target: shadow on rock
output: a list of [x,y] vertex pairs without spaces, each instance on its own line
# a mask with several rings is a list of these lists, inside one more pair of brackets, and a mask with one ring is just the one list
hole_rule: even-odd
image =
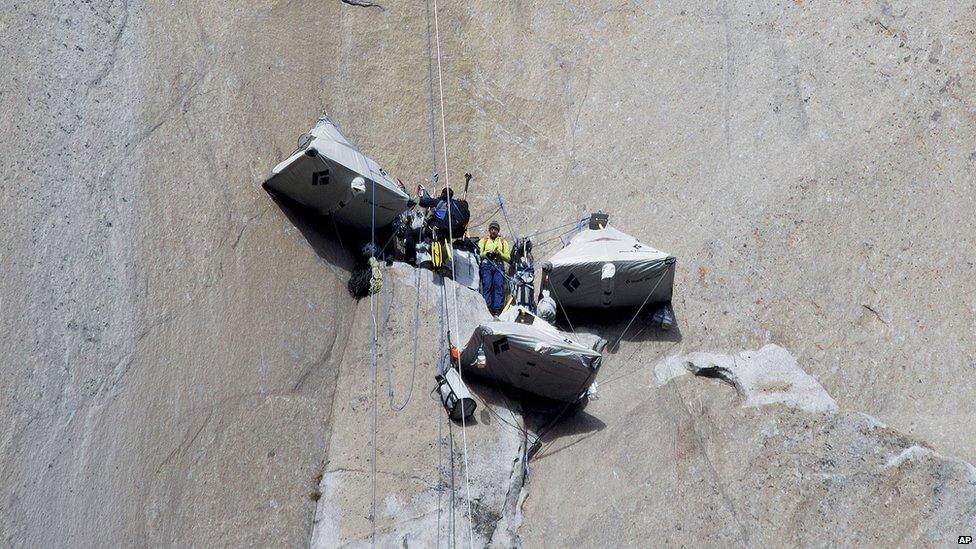
[[[569,411],[561,417],[545,422],[545,417],[540,417],[539,436],[536,449],[530,448],[531,455],[534,460],[543,459],[584,441],[590,437],[606,428],[605,422],[585,411],[582,406],[576,405],[578,409]],[[567,444],[561,444],[560,439],[571,438]]]
[[361,237],[339,227],[332,220],[305,206],[265,187],[265,190],[291,223],[296,227],[319,257],[329,265],[340,268],[348,273],[352,272],[356,266],[356,257],[351,251],[350,245],[359,245]]
[[599,418],[589,413],[581,406],[577,404],[577,410],[571,409],[556,422],[552,426],[546,437],[550,441],[566,436],[586,434],[601,431],[607,427],[606,423]]
[[610,354],[616,353],[621,341],[640,343],[653,341],[668,342],[681,342],[682,335],[676,321],[670,329],[663,329],[660,324],[653,321],[653,316],[658,309],[657,305],[644,307],[640,312],[637,308],[588,310],[576,309],[562,312],[558,320],[560,329],[571,331],[570,327],[580,333],[589,333],[599,336],[608,342],[605,351]]
[[537,440],[541,440],[545,447],[562,437],[591,434],[606,429],[606,423],[586,411],[586,399],[575,403],[568,403],[544,398],[503,384],[493,379],[475,375],[465,377],[468,388],[478,396],[479,410],[474,414],[482,423],[489,424],[495,421],[500,421],[515,429],[522,431],[528,429],[527,437],[530,445]]

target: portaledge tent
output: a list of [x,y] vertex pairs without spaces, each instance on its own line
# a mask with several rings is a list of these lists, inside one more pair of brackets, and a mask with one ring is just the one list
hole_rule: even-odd
[[[489,377],[521,390],[555,400],[574,402],[585,393],[594,380],[602,361],[600,353],[571,339],[551,325],[522,307],[513,307],[501,314],[498,320],[484,323],[477,327],[464,349],[461,358],[465,374]],[[485,354],[483,365],[478,364],[479,349]]]
[[[326,215],[331,215],[336,222],[361,229],[386,226],[408,208],[409,196],[376,162],[364,155],[350,143],[329,118],[323,115],[312,130],[300,139],[298,150],[274,168],[271,177],[264,183],[265,187]],[[375,201],[373,182],[375,182]]]
[[643,304],[669,302],[672,296],[676,259],[669,254],[640,243],[636,238],[607,225],[591,223],[589,227],[573,237],[567,246],[553,255],[543,266],[544,277],[543,288],[548,290],[562,308],[602,308],[639,306]]

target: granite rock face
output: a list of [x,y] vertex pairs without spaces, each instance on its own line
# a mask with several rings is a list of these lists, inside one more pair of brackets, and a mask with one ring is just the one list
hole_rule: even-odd
[[307,543],[316,504],[309,498],[325,460],[338,357],[348,336],[343,322],[356,308],[344,287],[350,263],[339,245],[292,221],[259,186],[272,165],[294,147],[296,137],[321,111],[322,73],[305,70],[335,61],[334,51],[282,50],[280,39],[338,44],[338,37],[320,37],[319,26],[338,17],[343,7],[323,4],[314,15],[259,3],[234,12],[203,2],[96,2],[14,2],[0,16],[0,53],[6,76],[0,98],[4,126],[0,131],[2,268],[0,283],[0,361],[0,543],[7,546],[270,545]]
[[[664,384],[645,388],[646,398],[615,404],[620,409],[612,426],[582,435],[576,419],[560,427],[566,435],[550,443],[538,456],[528,490],[525,521],[521,530],[526,546],[642,545],[641,540],[654,539],[666,545],[755,546],[847,546],[873,542],[918,545],[954,544],[959,534],[976,529],[976,469],[962,460],[945,456],[862,413],[840,410],[785,349],[768,346],[734,356],[699,353],[670,357],[657,365],[660,374],[679,364],[688,366],[694,375],[661,376]],[[580,453],[600,457],[599,466],[576,466]],[[563,504],[567,500],[587,502],[579,508]],[[733,391],[707,378],[734,385]],[[761,378],[750,375],[761,368]]]
[[[375,494],[376,546],[438,546],[452,540],[463,545],[485,546],[496,534],[501,518],[515,507],[508,503],[508,492],[520,493],[523,453],[522,420],[511,412],[513,405],[493,387],[468,382],[478,403],[474,415],[465,422],[450,422],[438,398],[431,394],[439,364],[441,330],[452,330],[452,336],[466,342],[478,323],[492,319],[480,294],[419,269],[397,264],[384,273],[382,291],[374,297],[371,305],[364,299],[355,318],[351,320],[353,333],[369,333],[375,310],[379,329],[376,380],[372,380],[372,338],[358,338],[349,346],[340,367],[332,418],[331,450],[324,473],[312,546],[327,548],[346,544],[370,546],[372,531],[370,517]],[[376,473],[373,477],[371,447],[374,386],[376,393]],[[455,329],[453,300],[457,299],[458,321]],[[442,327],[441,307],[447,303]]]
[[[469,197],[477,231],[496,216],[509,236],[554,227],[601,207],[619,228],[679,257],[675,298],[678,330],[666,334],[638,321],[604,362],[598,399],[547,434],[523,489],[515,490],[522,442],[492,413],[468,429],[474,543],[638,545],[649,539],[688,544],[939,542],[974,531],[970,461],[976,460],[976,364],[973,237],[976,42],[973,1],[824,3],[797,1],[440,2],[439,22],[447,148],[438,134],[431,168],[431,120],[440,121],[439,98],[429,101],[426,5],[400,2],[256,2],[233,8],[202,1],[15,1],[0,14],[0,60],[8,76],[0,87],[0,207],[0,361],[0,542],[13,546],[244,545],[368,542],[370,483],[366,482],[363,441],[368,302],[351,300],[344,287],[354,260],[327,225],[271,200],[259,184],[324,110],[354,142],[410,187],[436,171],[456,185],[466,170],[475,175]],[[428,543],[444,470],[434,464],[440,406],[429,398],[439,333],[426,315],[417,336],[425,369],[405,413],[378,415],[378,534],[385,543]],[[410,312],[390,317],[392,379],[402,388],[412,357]],[[539,420],[489,386],[474,388],[502,419],[537,430]],[[737,388],[686,375],[659,386],[656,365],[671,354]],[[763,369],[742,370],[718,357],[686,356],[693,351],[753,349]],[[575,330],[614,340],[629,319],[574,318]],[[412,273],[394,270],[389,285],[409,312]],[[455,506],[458,541],[467,534],[466,502]],[[542,260],[559,242],[539,238],[535,255]],[[507,216],[495,212],[498,192],[505,196]],[[437,296],[421,303],[434,315]]]
[[755,352],[744,352],[735,356],[704,353],[692,353],[684,357],[673,356],[654,367],[659,387],[679,375],[690,373],[697,376],[717,378],[733,386],[744,401],[743,406],[760,406],[779,403],[811,412],[837,412],[837,404],[817,381],[801,369],[793,356],[786,350],[775,345],[767,345]]

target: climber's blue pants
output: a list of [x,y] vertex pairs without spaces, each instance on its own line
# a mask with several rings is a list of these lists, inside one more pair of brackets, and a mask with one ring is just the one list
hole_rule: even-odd
[[497,265],[489,260],[484,260],[481,264],[480,270],[481,288],[483,296],[489,309],[493,312],[499,312],[504,304],[504,293],[505,281],[501,265]]

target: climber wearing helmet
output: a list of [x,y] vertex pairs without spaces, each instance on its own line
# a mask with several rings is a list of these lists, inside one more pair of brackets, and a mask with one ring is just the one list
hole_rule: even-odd
[[489,225],[489,235],[481,238],[478,243],[478,247],[481,264],[480,272],[482,293],[490,311],[494,315],[498,315],[504,305],[505,293],[505,275],[506,265],[511,259],[511,249],[509,243],[499,235],[500,227],[496,221],[492,221]]

